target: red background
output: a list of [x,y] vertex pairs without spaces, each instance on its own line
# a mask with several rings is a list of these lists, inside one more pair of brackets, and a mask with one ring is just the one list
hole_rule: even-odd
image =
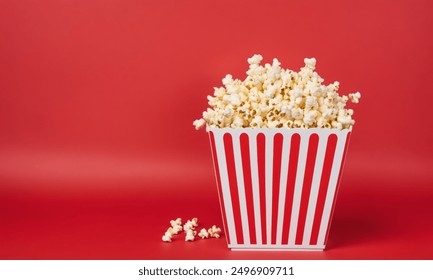
[[[431,66],[433,62],[432,1],[255,1],[115,1],[111,0],[75,1],[2,1],[0,5],[0,259],[248,259],[252,258],[325,259],[433,259],[433,171],[431,119]],[[205,131],[196,132],[191,124],[207,106],[206,97],[228,72],[243,79],[247,68],[246,59],[256,52],[262,54],[267,62],[278,57],[285,68],[298,69],[302,66],[304,57],[317,57],[317,70],[328,84],[337,79],[341,84],[341,93],[360,91],[363,97],[355,109],[355,124],[327,248],[324,252],[232,252],[226,248],[224,239],[186,243],[179,239],[169,245],[159,241],[170,220],[179,216],[187,220],[196,215],[203,226],[222,225],[208,141]]]

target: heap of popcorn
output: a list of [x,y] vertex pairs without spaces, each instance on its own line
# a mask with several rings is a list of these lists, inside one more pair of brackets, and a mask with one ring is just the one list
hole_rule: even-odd
[[348,99],[353,103],[358,103],[361,96],[359,92],[341,96],[338,94],[339,82],[335,82],[326,86],[323,79],[315,72],[316,58],[304,59],[305,65],[299,72],[281,68],[281,64],[275,57],[272,64],[261,65],[262,56],[257,54],[248,59],[249,67],[245,81],[235,79],[229,74],[222,80],[224,87],[214,88],[214,96],[208,96],[208,104],[212,107],[203,112],[203,118],[193,121],[197,130],[205,125],[214,128],[321,128],[350,129],[354,124],[352,109],[345,109]]
[[221,229],[215,225],[208,229],[202,228],[198,235],[196,229],[198,226],[198,219],[196,218],[189,220],[182,226],[182,218],[178,218],[175,220],[171,220],[170,223],[171,227],[169,227],[162,237],[162,241],[167,242],[172,242],[173,237],[178,234],[183,230],[185,233],[185,241],[194,241],[197,234],[201,239],[216,238],[220,238],[221,234]]

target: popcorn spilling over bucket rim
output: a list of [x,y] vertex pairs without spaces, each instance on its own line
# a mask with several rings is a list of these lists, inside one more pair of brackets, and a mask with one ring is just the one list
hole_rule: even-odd
[[234,249],[321,250],[325,248],[345,155],[352,129],[273,129],[269,128],[255,129],[247,128],[243,129],[213,128],[208,127],[220,203],[228,247]]
[[315,72],[316,58],[304,58],[305,66],[298,72],[280,67],[281,63],[275,58],[271,64],[267,63],[263,66],[261,65],[262,55],[255,55],[248,59],[249,67],[246,79],[242,81],[234,78],[229,74],[222,80],[223,87],[215,87],[213,96],[209,95],[208,97],[210,107],[202,114],[202,118],[194,121],[193,125],[198,129],[205,125],[217,128],[244,128],[248,127],[261,128],[326,128],[349,129],[356,123],[352,118],[353,110],[345,108],[348,100],[354,103],[358,103],[361,96],[359,92],[346,95],[338,95],[339,81],[328,85],[323,85],[324,79]]

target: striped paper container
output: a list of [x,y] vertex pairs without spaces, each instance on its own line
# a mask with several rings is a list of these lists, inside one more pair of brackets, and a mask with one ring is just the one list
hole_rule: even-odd
[[351,131],[332,129],[297,129],[271,128],[253,129],[208,128],[213,158],[220,204],[228,247],[235,250],[249,249],[258,250],[321,250],[325,248],[343,164]]

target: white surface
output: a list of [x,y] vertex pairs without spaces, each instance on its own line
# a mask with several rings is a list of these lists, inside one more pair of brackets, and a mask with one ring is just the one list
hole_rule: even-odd
[[[11,280],[23,279],[42,280],[49,280],[104,279],[108,280],[149,279],[226,279],[303,279],[349,279],[353,280],[386,279],[406,279],[427,280],[431,279],[431,268],[433,264],[432,260],[419,261],[403,260],[385,260],[381,261],[363,260],[308,260],[201,260],[142,260],[124,261],[120,260],[92,261],[72,260],[66,261],[62,260],[32,261],[27,260],[21,261],[6,260],[0,262],[0,279]],[[159,275],[139,275],[140,269],[144,271],[145,267],[147,271],[159,269],[180,269],[193,271],[194,267],[200,272],[204,269],[219,270],[223,275],[206,276],[202,275],[163,276]],[[238,269],[242,267],[254,268],[261,267],[285,267],[288,274],[291,267],[294,275],[265,275],[258,276],[242,275],[232,275],[233,268]]]

